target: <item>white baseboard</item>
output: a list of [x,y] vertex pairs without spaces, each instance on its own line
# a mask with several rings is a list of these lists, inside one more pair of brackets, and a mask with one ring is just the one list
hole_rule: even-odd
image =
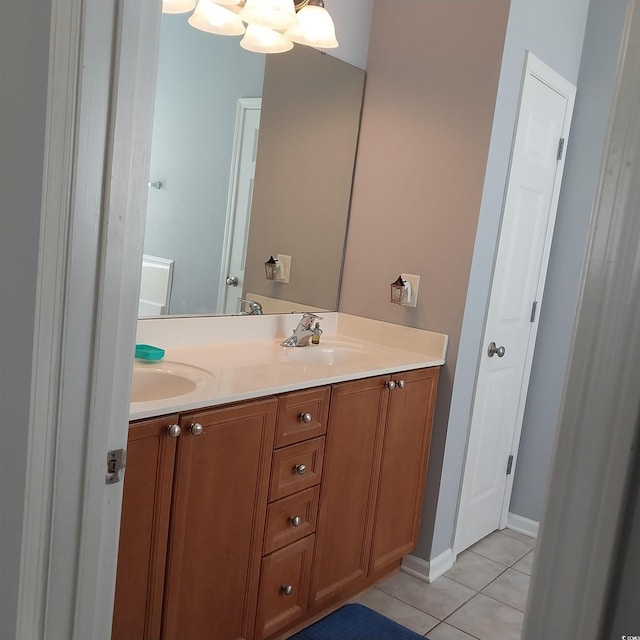
[[401,569],[405,572],[414,577],[428,583],[432,582],[442,575],[452,567],[454,563],[454,556],[451,548],[449,548],[434,558],[430,561],[428,561],[413,555],[408,555],[403,558]]
[[540,524],[538,522],[510,512],[507,514],[507,527],[512,530],[532,537],[537,539]]

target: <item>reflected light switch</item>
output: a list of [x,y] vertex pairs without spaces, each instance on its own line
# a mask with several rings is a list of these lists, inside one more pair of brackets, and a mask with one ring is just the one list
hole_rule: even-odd
[[282,269],[283,273],[280,274],[278,278],[278,282],[285,283],[289,283],[290,279],[291,262],[292,260],[291,256],[282,254],[277,254],[277,260],[279,265],[282,265]]
[[402,303],[403,306],[416,307],[419,287],[420,279],[419,275],[408,274],[402,273],[401,278],[410,285],[410,299],[406,302]]

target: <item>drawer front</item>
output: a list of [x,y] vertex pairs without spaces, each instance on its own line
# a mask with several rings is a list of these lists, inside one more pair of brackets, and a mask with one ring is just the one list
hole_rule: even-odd
[[330,388],[324,387],[299,392],[295,392],[280,396],[278,404],[277,427],[275,446],[277,448],[290,445],[305,440],[325,435],[328,415]]
[[321,437],[274,451],[273,456],[272,474],[269,500],[274,501],[320,483],[323,462],[325,437]]
[[307,610],[311,567],[315,535],[311,535],[263,558],[261,576],[256,629],[256,638],[268,637],[302,617]]
[[308,535],[315,532],[318,512],[319,487],[317,486],[282,499],[270,504],[267,511],[267,519],[264,554],[268,554]]

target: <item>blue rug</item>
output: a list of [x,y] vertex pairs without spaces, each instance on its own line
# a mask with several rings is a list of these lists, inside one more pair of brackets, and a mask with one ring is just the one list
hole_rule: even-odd
[[305,629],[290,637],[289,640],[425,640],[424,637],[406,628],[378,613],[360,604],[348,604]]

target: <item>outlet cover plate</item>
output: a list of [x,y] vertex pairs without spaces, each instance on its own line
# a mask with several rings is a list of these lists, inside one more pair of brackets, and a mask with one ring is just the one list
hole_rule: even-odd
[[291,261],[292,260],[291,256],[282,254],[277,254],[276,260],[281,264],[284,272],[281,278],[278,278],[277,282],[285,283],[289,283],[290,279]]
[[410,284],[411,290],[411,296],[408,302],[404,303],[403,302],[403,306],[416,307],[420,280],[420,276],[418,275],[401,273],[401,276],[404,281]]

